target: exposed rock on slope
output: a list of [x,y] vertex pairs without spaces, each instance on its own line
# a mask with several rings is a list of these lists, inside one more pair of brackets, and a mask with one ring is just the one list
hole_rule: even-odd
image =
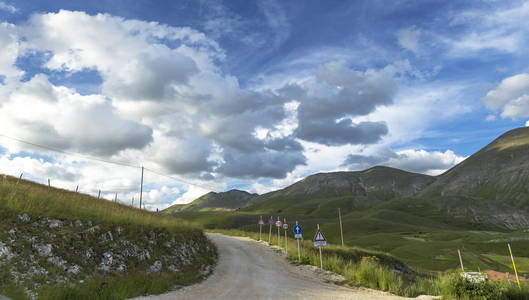
[[41,287],[65,283],[81,283],[94,276],[130,272],[178,272],[191,265],[202,270],[204,274],[209,272],[211,265],[200,257],[209,257],[216,251],[204,235],[191,238],[173,234],[163,229],[150,229],[144,232],[139,230],[134,232],[129,228],[124,228],[118,225],[110,225],[94,224],[90,221],[74,221],[51,219],[43,217],[31,217],[26,214],[14,216],[2,212],[0,220],[0,271],[10,276],[0,280],[1,284],[22,287],[29,298],[36,298]]

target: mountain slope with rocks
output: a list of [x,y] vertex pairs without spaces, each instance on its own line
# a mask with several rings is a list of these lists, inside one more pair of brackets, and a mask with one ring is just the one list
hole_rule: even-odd
[[0,185],[0,293],[14,299],[83,299],[124,298],[167,291],[177,286],[186,285],[205,278],[212,270],[216,260],[216,249],[200,230],[176,218],[171,218],[84,195],[57,189],[52,189],[27,181],[7,177]]

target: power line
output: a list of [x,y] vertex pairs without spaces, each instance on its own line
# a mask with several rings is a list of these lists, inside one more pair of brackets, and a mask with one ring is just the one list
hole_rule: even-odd
[[123,163],[102,159],[97,158],[90,156],[82,155],[77,153],[73,153],[58,149],[51,147],[38,144],[20,139],[8,136],[0,133],[0,136],[23,143],[37,147],[45,149],[50,151],[57,152],[68,155],[72,156],[76,156],[84,159],[113,164],[128,167],[139,169],[141,167],[130,164]]
[[[61,153],[66,155],[79,157],[84,159],[89,160],[111,164],[137,169],[141,169],[141,166],[140,166],[107,160],[94,157],[66,151],[43,145],[13,137],[5,135],[0,133],[0,136],[9,139],[22,143],[45,149],[51,151]],[[194,183],[166,174],[160,172],[149,168],[144,168],[144,169],[160,176],[166,177],[178,182],[198,187],[207,190],[215,190],[215,188],[203,186]]]

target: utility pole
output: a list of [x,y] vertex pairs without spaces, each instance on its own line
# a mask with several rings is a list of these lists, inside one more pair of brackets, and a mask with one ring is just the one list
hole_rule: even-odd
[[142,197],[143,183],[144,167],[142,166],[141,178],[140,193],[140,209],[142,209]]

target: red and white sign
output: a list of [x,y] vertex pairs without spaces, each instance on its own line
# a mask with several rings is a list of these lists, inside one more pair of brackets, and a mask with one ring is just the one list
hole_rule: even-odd
[[319,228],[315,235],[313,240],[314,244],[315,247],[319,247],[326,246],[326,241],[327,241],[325,237],[321,231]]
[[278,227],[282,227],[282,221],[278,220],[275,222],[275,226]]
[[287,223],[283,223],[282,227],[283,227],[284,230],[288,230],[289,226],[289,224]]

